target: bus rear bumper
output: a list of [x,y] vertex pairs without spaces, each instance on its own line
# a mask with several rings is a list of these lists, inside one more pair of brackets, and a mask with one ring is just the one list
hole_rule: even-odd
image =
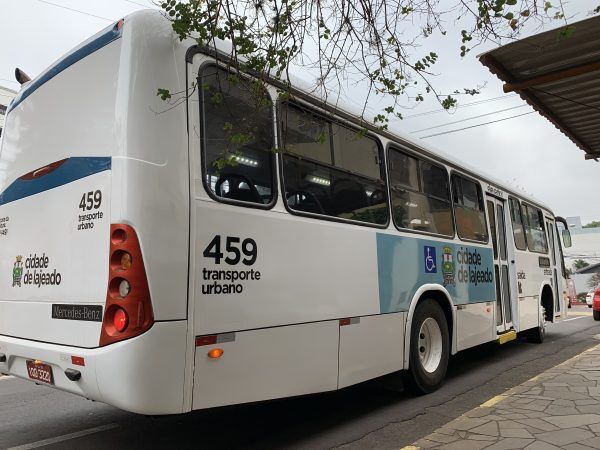
[[[0,372],[31,381],[27,368],[27,360],[38,360],[52,367],[54,387],[93,400],[104,402],[124,410],[142,414],[175,414],[183,412],[183,403],[187,321],[157,322],[145,333],[137,337],[103,347],[88,349],[38,342],[24,339],[0,336],[0,354],[5,355],[6,360],[0,363]],[[70,381],[64,372],[69,368],[81,372],[80,380]]]

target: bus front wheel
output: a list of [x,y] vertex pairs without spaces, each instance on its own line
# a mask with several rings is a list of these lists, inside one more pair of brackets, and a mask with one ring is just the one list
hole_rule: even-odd
[[449,340],[448,325],[443,311],[439,303],[432,299],[425,299],[418,304],[414,313],[411,329],[410,341],[409,370],[407,374],[407,381],[410,388],[417,393],[430,393],[439,388],[443,382],[447,369],[449,354]]

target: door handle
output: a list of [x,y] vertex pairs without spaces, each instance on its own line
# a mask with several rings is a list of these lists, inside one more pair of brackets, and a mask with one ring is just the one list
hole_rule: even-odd
[[514,264],[515,262],[515,260],[511,260],[511,264]]

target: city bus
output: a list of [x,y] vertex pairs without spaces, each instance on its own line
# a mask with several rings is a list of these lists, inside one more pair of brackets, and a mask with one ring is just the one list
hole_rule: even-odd
[[[81,44],[31,81],[26,82],[8,109],[0,154],[0,372],[142,414],[167,414],[331,391],[395,373],[417,392],[429,393],[442,386],[450,355],[487,342],[508,342],[520,334],[541,343],[545,324],[565,317],[562,246],[568,245],[568,232],[549,208],[527,195],[418,142],[361,122],[351,110],[335,107],[297,87],[284,96],[277,80],[257,84],[252,74],[236,73],[219,48],[200,48],[191,40],[179,41],[168,20],[156,11],[141,11],[125,18]],[[158,88],[185,94],[169,103],[156,96]]]

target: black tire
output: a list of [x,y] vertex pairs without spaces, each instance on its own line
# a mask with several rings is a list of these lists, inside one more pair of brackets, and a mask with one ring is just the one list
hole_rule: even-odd
[[545,326],[540,326],[542,327],[537,327],[531,330],[528,335],[527,337],[529,341],[530,342],[534,343],[539,344],[543,343],[545,336]]
[[592,305],[588,305],[588,308],[592,308]]
[[545,336],[545,318],[546,312],[544,308],[542,307],[540,320],[542,325],[531,330],[527,333],[527,337],[528,341],[534,343],[539,344],[543,343]]
[[598,311],[594,310],[593,313],[593,317],[595,321],[600,321],[600,311]]
[[[434,299],[425,299],[418,304],[415,310],[412,322],[410,340],[409,369],[406,374],[406,383],[408,388],[412,391],[419,394],[426,394],[437,390],[443,383],[447,369],[449,356],[449,340],[448,325],[443,311],[440,305]],[[440,329],[442,349],[441,357],[436,369],[430,372],[424,369],[419,352],[419,336],[422,324],[429,318],[434,319]]]

